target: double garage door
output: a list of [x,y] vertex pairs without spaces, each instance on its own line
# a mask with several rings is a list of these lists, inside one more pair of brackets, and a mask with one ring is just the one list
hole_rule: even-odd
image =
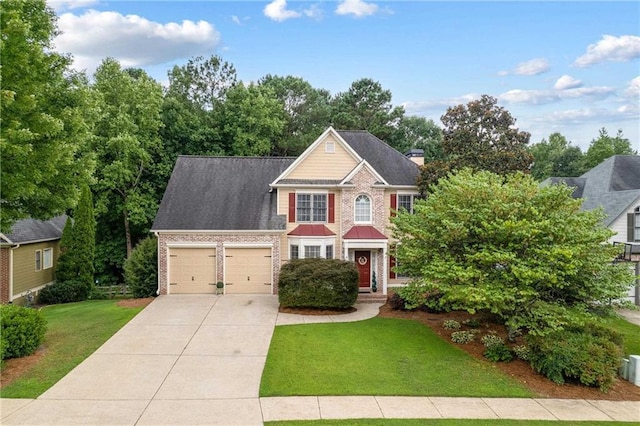
[[[171,248],[169,255],[169,293],[173,294],[186,293],[215,293],[217,278],[217,252],[215,248]],[[226,294],[253,293],[271,293],[272,262],[271,255],[271,248],[224,248],[224,278]]]

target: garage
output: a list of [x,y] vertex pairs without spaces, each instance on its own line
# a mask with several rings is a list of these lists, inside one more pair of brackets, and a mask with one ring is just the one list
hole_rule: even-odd
[[170,248],[169,255],[169,293],[174,294],[205,293],[216,293],[216,248]]
[[240,248],[225,248],[225,294],[257,294],[262,293],[267,294],[271,294],[272,274],[272,253],[270,247],[266,248],[249,248],[244,247]]

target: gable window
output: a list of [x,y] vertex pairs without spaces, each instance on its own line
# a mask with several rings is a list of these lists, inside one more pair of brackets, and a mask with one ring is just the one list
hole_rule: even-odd
[[362,194],[357,197],[355,201],[355,217],[354,219],[356,223],[371,223],[371,202],[370,198],[366,195]]
[[42,254],[41,250],[36,250],[35,253],[35,271],[41,271],[42,269]]
[[296,222],[326,222],[327,214],[327,194],[311,194],[297,193],[296,212]]
[[335,153],[335,143],[332,141],[327,141],[325,144],[325,152],[328,153]]
[[42,253],[42,257],[43,269],[48,269],[53,267],[53,252],[52,248],[45,248]]

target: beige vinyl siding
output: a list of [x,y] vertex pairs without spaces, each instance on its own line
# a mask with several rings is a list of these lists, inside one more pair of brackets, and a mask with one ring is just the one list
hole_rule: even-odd
[[[288,179],[342,179],[357,165],[356,161],[343,146],[331,136],[327,136],[322,142],[318,144],[312,152],[293,170],[285,177]],[[331,140],[334,144],[335,150],[334,154],[325,152],[326,142]]]
[[[25,291],[39,287],[52,282],[54,279],[55,268],[59,254],[59,241],[47,242],[23,245],[13,250],[13,296],[16,296]],[[44,270],[44,256],[43,251],[48,248],[52,249],[52,267]],[[35,254],[37,250],[41,250],[41,270],[36,272]]]

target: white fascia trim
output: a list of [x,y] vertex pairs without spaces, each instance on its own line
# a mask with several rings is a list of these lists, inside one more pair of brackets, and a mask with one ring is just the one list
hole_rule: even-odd
[[217,234],[222,235],[255,234],[280,234],[286,232],[286,228],[281,230],[150,230],[157,235],[163,234],[167,235],[184,234]]
[[315,148],[323,142],[330,133],[357,162],[361,161],[362,159],[344,140],[331,125],[299,156],[296,159],[293,163],[270,184],[270,187],[275,186],[278,181],[287,177],[300,163],[306,159]]
[[399,189],[395,192],[399,195],[419,195],[419,193],[417,189],[415,190],[403,189]]
[[6,241],[6,245],[7,244],[11,245],[16,244],[8,238],[5,233],[0,233],[0,238]]
[[272,189],[275,188],[324,188],[328,190],[329,189],[336,188],[340,185],[336,184],[274,184],[276,185],[272,185]]
[[637,198],[624,208],[622,212],[611,221],[610,221],[608,226],[606,227],[609,227],[628,213],[629,208],[631,208],[634,204],[639,203],[640,203],[640,196],[637,197]]
[[343,240],[346,249],[350,250],[353,249],[361,248],[365,249],[370,248],[387,248],[388,244],[387,240]]
[[363,167],[367,167],[374,176],[378,181],[383,183],[385,187],[389,185],[387,181],[364,159],[340,182],[340,185],[343,185],[351,180]]

